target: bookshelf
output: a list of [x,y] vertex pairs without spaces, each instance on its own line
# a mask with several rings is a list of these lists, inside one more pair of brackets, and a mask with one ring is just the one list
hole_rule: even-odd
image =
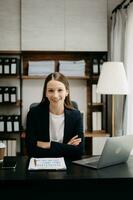
[[[0,86],[10,85],[17,86],[19,88],[18,92],[18,96],[15,103],[1,103],[0,106],[2,108],[0,114],[3,115],[5,111],[9,113],[19,113],[20,117],[20,131],[15,133],[11,132],[7,134],[3,133],[0,134],[0,140],[9,140],[7,139],[13,140],[13,139],[17,140],[17,152],[18,152],[23,154],[24,150],[24,146],[25,132],[21,130],[23,130],[23,123],[22,119],[23,115],[23,110],[25,107],[25,103],[23,100],[23,107],[22,102],[23,98],[22,91],[25,92],[22,82],[26,81],[30,82],[33,81],[43,81],[46,77],[45,75],[43,76],[34,75],[30,76],[28,74],[29,61],[54,61],[55,65],[54,71],[59,71],[59,60],[68,61],[74,61],[85,60],[85,71],[84,75],[80,76],[67,76],[68,79],[74,81],[74,82],[79,81],[83,81],[86,88],[86,102],[85,109],[86,113],[85,118],[86,122],[85,133],[85,154],[93,154],[93,141],[95,138],[108,136],[107,117],[107,100],[105,96],[98,97],[98,102],[96,95],[93,90],[95,90],[93,86],[97,84],[98,79],[103,62],[107,59],[107,52],[62,52],[58,51],[54,52],[44,51],[23,51],[21,52],[2,52],[0,55],[1,58],[9,58],[13,57],[17,58],[20,62],[19,63],[19,68],[22,68],[22,73],[20,69],[19,72],[13,75],[9,74],[2,74],[1,72],[0,79]],[[93,128],[94,121],[98,121],[101,126]],[[100,113],[100,117],[96,120],[92,113]],[[2,112],[3,109],[3,114]]]
[[[93,138],[101,137],[105,137],[109,135],[107,132],[107,101],[106,96],[101,96],[99,101],[97,102],[93,102],[92,96],[93,90],[93,85],[97,83],[100,72],[102,65],[103,62],[107,60],[107,52],[60,52],[34,51],[22,51],[22,55],[23,71],[22,77],[23,81],[34,81],[41,80],[43,81],[46,77],[46,75],[42,76],[35,75],[33,76],[28,75],[29,60],[30,61],[54,61],[55,63],[55,71],[59,71],[59,62],[60,60],[67,61],[73,61],[84,60],[85,62],[85,71],[84,76],[67,76],[68,79],[74,81],[78,80],[85,81],[86,89],[87,87],[86,94],[87,101],[86,108],[87,113],[86,116],[86,120],[87,122],[85,130],[85,154],[92,154],[93,140]],[[97,120],[100,125],[99,128],[93,128],[93,125],[95,120]],[[98,119],[93,119],[93,115],[94,111],[96,113],[100,113],[100,117],[98,117]],[[21,137],[24,138],[24,132]],[[95,64],[95,70],[93,70],[94,66]],[[96,69],[97,66],[97,71]]]
[[20,153],[21,153],[21,145],[20,134],[22,127],[21,119],[22,113],[22,93],[21,89],[22,89],[21,68],[21,59],[20,52],[0,52],[0,141],[2,141],[6,146],[6,150],[5,155],[8,156],[14,156]]

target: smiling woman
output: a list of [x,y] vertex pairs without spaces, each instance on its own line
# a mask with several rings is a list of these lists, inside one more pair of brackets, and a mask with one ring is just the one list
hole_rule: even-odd
[[26,141],[27,145],[28,153],[30,157],[34,156],[35,157],[59,157],[63,156],[72,159],[77,159],[81,157],[83,153],[83,122],[81,114],[79,110],[74,108],[71,103],[70,96],[69,82],[64,75],[58,72],[56,72],[48,75],[45,81],[44,86],[42,99],[40,103],[35,107],[31,108],[27,115],[26,132],[27,132],[26,137]]

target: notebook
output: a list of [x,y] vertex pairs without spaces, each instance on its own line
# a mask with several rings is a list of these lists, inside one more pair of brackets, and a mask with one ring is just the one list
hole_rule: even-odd
[[28,170],[66,170],[66,165],[64,159],[64,157],[52,158],[32,158],[34,157],[30,158],[29,167],[28,165]]
[[84,158],[79,160],[73,161],[73,163],[84,166],[93,168],[98,169],[114,165],[122,163],[127,161],[131,152],[131,151],[133,147],[133,135],[126,135],[126,136],[109,137],[106,141],[101,155],[100,156],[96,156],[88,158]]

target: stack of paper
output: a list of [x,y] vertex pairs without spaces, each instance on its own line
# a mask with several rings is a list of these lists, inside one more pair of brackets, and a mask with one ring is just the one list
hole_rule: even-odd
[[30,160],[28,169],[31,170],[64,170],[66,169],[66,165],[63,157],[58,157],[60,158],[31,158]]
[[78,61],[59,61],[59,71],[65,75],[68,76],[84,76],[85,74],[85,62],[84,60],[80,60]]
[[55,62],[53,61],[29,61],[28,75],[32,76],[33,75],[37,75],[42,76],[40,75],[44,75],[48,76],[47,75],[54,72],[55,70]]

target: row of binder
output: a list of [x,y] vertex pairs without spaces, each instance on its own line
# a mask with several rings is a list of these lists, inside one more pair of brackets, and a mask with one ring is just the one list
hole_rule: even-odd
[[106,60],[106,56],[103,56],[103,58],[94,58],[92,62],[92,74],[95,75],[99,75],[102,69],[103,64]]
[[21,128],[20,123],[20,115],[0,115],[0,133],[10,133],[19,132],[20,130],[20,126]]
[[16,103],[17,101],[17,87],[13,86],[8,87],[6,86],[1,86],[0,89],[0,103]]
[[18,58],[12,57],[0,57],[0,75],[15,75],[19,74],[19,63],[20,63]]

